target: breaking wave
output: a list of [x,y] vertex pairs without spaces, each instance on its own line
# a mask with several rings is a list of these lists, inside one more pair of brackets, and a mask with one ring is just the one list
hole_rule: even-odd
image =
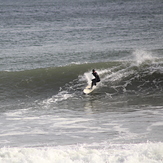
[[136,144],[108,145],[108,144],[103,147],[95,144],[91,146],[92,145],[82,145],[58,147],[36,148],[4,148],[0,149],[0,159],[2,163],[12,162],[29,162],[33,163],[38,162],[42,162],[46,163],[51,162],[55,163],[62,162],[69,162],[74,163],[78,162],[93,163],[103,163],[110,162],[119,163],[123,162],[126,163],[130,162],[131,163],[135,162],[140,163],[157,163],[162,162],[163,158],[162,152],[163,150],[163,144],[161,143],[146,143],[142,144]]
[[76,64],[68,65],[64,67],[59,67],[45,68],[13,72],[2,71],[0,72],[1,88],[0,96],[1,100],[8,98],[13,98],[40,97],[44,98],[48,97],[57,96],[58,98],[66,92],[66,94],[82,93],[82,91],[87,84],[90,84],[92,78],[91,71],[94,67],[101,77],[101,81],[98,85],[98,89],[103,93],[117,94],[122,93],[132,93],[137,94],[144,93],[142,94],[157,93],[162,93],[163,87],[163,60],[157,58],[153,58],[151,54],[148,54],[143,51],[137,51],[133,53],[134,55],[134,60],[115,61],[95,63]]

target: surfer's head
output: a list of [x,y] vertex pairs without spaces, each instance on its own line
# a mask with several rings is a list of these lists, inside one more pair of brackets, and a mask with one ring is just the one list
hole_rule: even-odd
[[95,72],[95,69],[93,69],[92,72]]

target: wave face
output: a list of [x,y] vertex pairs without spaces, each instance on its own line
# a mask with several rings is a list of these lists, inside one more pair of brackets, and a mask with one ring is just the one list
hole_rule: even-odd
[[69,73],[73,67],[72,65],[71,67],[67,66],[69,67],[50,68],[38,69],[21,71],[17,72],[0,72],[2,93],[1,97],[8,98],[18,97],[33,96],[42,94],[51,93],[55,94],[59,89],[61,87],[68,83],[75,78],[76,78],[75,70],[72,71],[72,73]]
[[162,60],[156,58],[152,58],[148,57],[138,57],[142,60],[130,61],[117,61],[94,63],[76,64],[70,65],[63,67],[59,67],[45,68],[15,72],[8,72],[4,71],[0,72],[1,84],[1,100],[19,98],[36,98],[41,97],[45,99],[45,97],[50,97],[53,95],[57,95],[59,92],[66,91],[70,94],[74,93],[77,94],[82,94],[82,91],[87,84],[90,84],[92,78],[91,71],[94,67],[101,77],[101,81],[98,85],[97,89],[94,93],[100,92],[101,94],[120,95],[129,96],[127,95],[145,96],[143,95],[160,96],[160,101],[161,101],[163,86],[163,64]]

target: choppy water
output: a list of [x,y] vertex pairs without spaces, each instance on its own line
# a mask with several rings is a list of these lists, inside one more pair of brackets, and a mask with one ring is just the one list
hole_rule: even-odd
[[[163,138],[162,136],[163,122],[162,118],[163,114],[163,50],[162,46],[163,38],[163,4],[162,0],[127,1],[121,0],[112,1],[98,0],[78,0],[80,1],[68,0],[54,1],[50,0],[22,1],[14,0],[0,1],[0,74],[0,162],[4,163],[19,162],[30,162],[34,163],[39,162],[52,162],[56,163],[67,162],[84,162],[125,163],[129,162],[152,163],[159,163],[163,162]],[[90,83],[92,78],[91,71],[94,67],[100,76],[101,80],[96,89],[89,95],[84,95],[83,90],[86,85]]]

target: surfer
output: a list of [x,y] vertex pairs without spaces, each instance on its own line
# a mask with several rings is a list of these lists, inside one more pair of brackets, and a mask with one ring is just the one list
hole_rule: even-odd
[[92,71],[92,73],[95,78],[93,80],[92,78],[91,90],[94,84],[96,87],[96,83],[99,82],[100,82],[100,78],[96,71],[95,70],[94,68]]

